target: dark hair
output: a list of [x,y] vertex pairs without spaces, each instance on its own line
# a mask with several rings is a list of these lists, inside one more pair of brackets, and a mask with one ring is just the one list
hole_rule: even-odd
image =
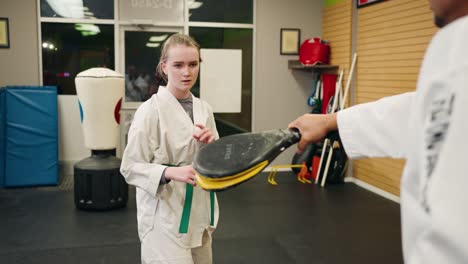
[[[167,62],[168,53],[169,49],[174,46],[179,45],[183,45],[188,47],[192,47],[196,48],[200,57],[200,45],[191,37],[187,35],[183,34],[174,34],[165,41],[161,51],[161,54],[159,62],[156,68],[156,78],[160,84],[167,84],[167,75],[163,72],[161,64]],[[199,56],[199,60],[201,63],[201,59]]]

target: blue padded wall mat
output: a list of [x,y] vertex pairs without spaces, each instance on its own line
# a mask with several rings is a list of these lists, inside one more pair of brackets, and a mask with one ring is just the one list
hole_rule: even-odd
[[5,108],[5,127],[6,145],[5,174],[4,185],[7,187],[45,185],[58,185],[58,130],[57,91],[55,86],[40,86],[36,87],[28,86],[7,86],[4,92]]

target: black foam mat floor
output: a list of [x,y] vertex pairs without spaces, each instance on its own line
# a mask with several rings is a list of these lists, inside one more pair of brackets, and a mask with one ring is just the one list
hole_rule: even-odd
[[[280,172],[277,176],[278,186],[268,185],[265,172],[250,181],[218,194],[220,209],[220,221],[213,239],[213,249],[214,263],[222,264],[279,263],[402,263],[399,205],[350,183],[328,186],[324,188],[297,182],[292,173]],[[30,264],[43,263],[85,263],[108,264],[139,263],[140,253],[136,219],[135,191],[131,187],[128,205],[124,209],[102,212],[88,212],[75,209],[72,188],[55,187],[0,189],[0,263]]]

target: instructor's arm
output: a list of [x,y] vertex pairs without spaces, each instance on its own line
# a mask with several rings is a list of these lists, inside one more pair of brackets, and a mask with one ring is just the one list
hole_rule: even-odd
[[335,130],[339,130],[341,139],[345,150],[348,156],[353,159],[365,157],[381,157],[406,158],[407,152],[410,145],[408,142],[408,136],[411,132],[410,126],[414,124],[412,117],[415,114],[412,107],[415,103],[415,93],[411,92],[392,96],[386,97],[376,101],[353,106],[333,114],[321,115],[307,114],[300,117],[289,124],[289,128],[296,127],[301,133],[301,139],[298,145],[299,152],[304,150],[307,144],[319,141],[325,137],[328,132]]

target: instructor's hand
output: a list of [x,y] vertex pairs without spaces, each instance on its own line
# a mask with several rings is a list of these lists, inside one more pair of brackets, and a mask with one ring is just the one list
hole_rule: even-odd
[[195,132],[193,133],[193,137],[200,142],[207,144],[213,142],[215,139],[215,137],[210,129],[201,124],[196,124],[195,127]]
[[329,132],[337,129],[337,123],[336,114],[325,114],[327,115],[319,114],[306,114],[291,122],[288,126],[288,128],[297,128],[301,134],[301,138],[298,144],[298,152],[302,152],[308,144],[317,142],[323,139],[327,134]]
[[168,167],[165,172],[165,177],[168,179],[187,183],[196,186],[195,173],[191,165],[186,165],[188,166],[174,167]]

